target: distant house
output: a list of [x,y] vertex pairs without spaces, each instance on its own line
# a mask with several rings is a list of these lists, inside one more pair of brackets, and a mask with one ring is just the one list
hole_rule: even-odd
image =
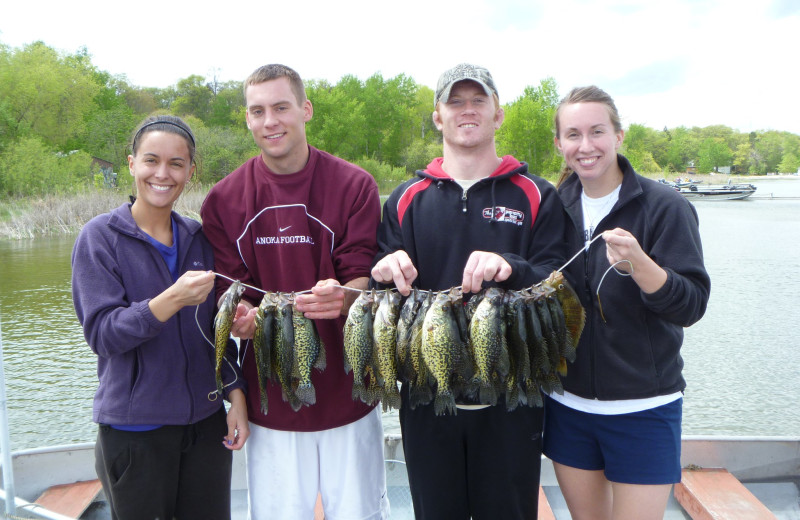
[[96,157],[92,157],[92,167],[98,167],[101,171],[105,173],[105,171],[113,172],[113,164],[110,162],[100,158]]
[[93,156],[92,159],[92,167],[93,171],[97,167],[103,175],[104,183],[104,187],[113,187],[117,185],[116,179],[117,175],[113,170],[113,163]]
[[686,171],[687,174],[696,174],[697,172],[697,168],[694,163],[695,162],[690,161],[687,166]]

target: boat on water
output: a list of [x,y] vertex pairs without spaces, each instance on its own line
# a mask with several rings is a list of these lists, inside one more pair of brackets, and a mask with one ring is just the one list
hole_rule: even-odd
[[[713,518],[770,518],[769,513],[780,519],[800,519],[800,437],[750,437],[684,436],[682,443],[682,466],[688,471],[702,476],[713,469],[726,468],[721,474],[750,494],[763,505],[766,516],[749,516],[734,514]],[[95,480],[93,443],[80,444],[19,451],[12,454],[16,510],[15,517],[60,520],[79,518],[83,520],[107,520],[110,515],[101,490],[83,512],[69,517],[33,503],[52,486]],[[414,519],[400,435],[386,434],[384,446],[388,490],[392,520]],[[556,480],[552,465],[548,459],[543,458],[540,497],[540,518],[571,519]],[[232,519],[247,519],[247,497],[244,453],[235,451],[232,485]],[[686,473],[670,499],[664,519],[686,520],[696,513],[687,510],[698,506],[685,503],[684,496],[690,486]],[[727,489],[722,491],[728,506],[735,505],[733,496]],[[0,497],[5,508],[6,492],[0,490]],[[720,480],[707,480],[721,487]],[[543,507],[547,507],[547,514],[542,514]]]
[[671,182],[662,179],[661,182],[672,187],[686,198],[692,200],[740,200],[745,199],[754,194],[757,188],[755,185],[748,183],[733,183],[729,181],[727,184],[703,184],[695,181],[689,182]]

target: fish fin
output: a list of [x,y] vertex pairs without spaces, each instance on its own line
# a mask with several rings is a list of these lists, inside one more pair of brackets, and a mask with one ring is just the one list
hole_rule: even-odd
[[570,343],[564,350],[563,354],[567,361],[571,362],[575,362],[577,354],[577,351],[575,347]]
[[326,355],[326,350],[324,344],[320,343],[319,349],[316,362],[315,361],[314,367],[321,371],[325,370],[327,364]]
[[559,363],[557,369],[558,372],[562,377],[567,375],[567,368],[566,359],[562,356],[559,361]]
[[347,360],[347,356],[345,356],[344,359],[344,368],[345,374],[348,374],[353,370],[351,365],[348,359]]

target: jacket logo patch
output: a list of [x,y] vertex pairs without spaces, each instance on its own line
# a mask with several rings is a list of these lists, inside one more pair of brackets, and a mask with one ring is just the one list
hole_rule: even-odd
[[[525,217],[523,212],[518,210],[513,209],[500,206],[496,206],[494,209],[494,220],[500,222],[506,222],[514,224],[518,226],[522,226]],[[482,213],[484,218],[491,220],[493,215],[492,208],[485,208]]]

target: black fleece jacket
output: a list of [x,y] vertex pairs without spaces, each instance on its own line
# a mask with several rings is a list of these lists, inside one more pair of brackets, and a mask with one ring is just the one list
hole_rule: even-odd
[[[683,365],[680,350],[683,340],[683,329],[698,321],[705,312],[710,292],[710,278],[704,267],[697,212],[694,207],[672,188],[637,175],[624,155],[618,155],[618,163],[624,174],[618,201],[607,216],[598,223],[594,235],[619,227],[632,233],[646,253],[667,272],[666,284],[653,294],[644,294],[629,276],[622,276],[612,271],[605,276],[598,292],[605,321],[601,318],[597,293],[601,279],[609,266],[602,238],[592,243],[588,252],[578,256],[565,270],[566,276],[578,293],[587,312],[586,324],[578,348],[577,360],[568,366],[568,374],[563,380],[565,390],[582,397],[612,400],[653,397],[685,390],[686,383],[681,374]],[[576,253],[584,247],[581,196],[582,186],[574,173],[559,187],[559,193],[572,222],[568,235],[569,250]]]

